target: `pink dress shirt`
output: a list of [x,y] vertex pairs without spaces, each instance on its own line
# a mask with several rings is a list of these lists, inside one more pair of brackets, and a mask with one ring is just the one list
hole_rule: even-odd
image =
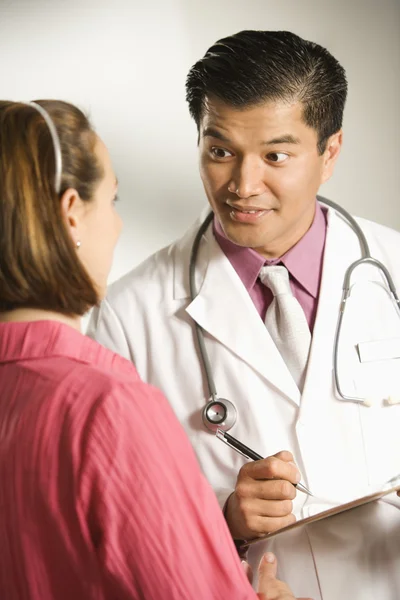
[[230,599],[255,600],[256,596],[245,576],[214,494],[201,473],[191,446],[169,405],[160,392],[141,381],[132,364],[66,325],[55,322],[44,321],[28,323],[0,323],[0,599],[5,600],[195,600]]
[[260,269],[265,265],[283,264],[289,272],[290,282],[293,293],[304,310],[311,332],[313,331],[318,301],[327,226],[326,211],[316,201],[316,208],[314,220],[310,228],[297,244],[281,257],[271,260],[266,260],[253,249],[239,246],[230,241],[225,235],[218,220],[214,218],[214,234],[218,243],[236,271],[249,294],[260,316],[264,320],[268,306],[272,303],[273,295],[269,288],[262,284],[259,278]]

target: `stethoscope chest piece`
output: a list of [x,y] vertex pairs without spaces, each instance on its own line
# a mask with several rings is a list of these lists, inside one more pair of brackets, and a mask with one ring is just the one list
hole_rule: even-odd
[[203,409],[202,416],[203,423],[208,430],[215,432],[219,429],[223,431],[229,431],[235,423],[237,418],[237,412],[235,406],[228,400],[220,398],[214,399],[208,402]]

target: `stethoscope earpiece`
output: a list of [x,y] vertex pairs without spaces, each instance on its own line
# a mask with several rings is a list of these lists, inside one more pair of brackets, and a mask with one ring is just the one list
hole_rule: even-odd
[[202,417],[203,423],[208,430],[215,432],[219,429],[223,431],[229,431],[235,424],[237,417],[237,411],[233,403],[226,399],[220,398],[209,401],[204,407],[202,413]]

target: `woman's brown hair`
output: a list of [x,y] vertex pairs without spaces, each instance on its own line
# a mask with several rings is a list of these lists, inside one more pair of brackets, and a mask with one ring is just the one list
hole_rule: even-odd
[[0,100],[0,311],[7,311],[19,308],[37,308],[54,311],[68,315],[82,315],[99,301],[98,291],[78,257],[77,252],[62,215],[60,202],[63,192],[70,188],[76,189],[82,200],[90,202],[103,174],[94,152],[96,136],[86,116],[76,106],[60,101],[45,100],[37,101],[49,114],[56,128],[60,141],[62,156],[62,173],[60,194],[55,191],[55,158],[54,147],[49,127],[41,114],[33,106]]

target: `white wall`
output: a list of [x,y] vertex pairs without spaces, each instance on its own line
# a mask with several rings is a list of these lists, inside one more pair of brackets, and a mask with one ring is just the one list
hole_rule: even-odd
[[109,146],[120,182],[120,212],[125,221],[125,229],[118,247],[110,280],[117,278],[151,253],[176,237],[192,222],[205,202],[197,170],[196,131],[186,109],[184,84],[188,69],[217,39],[244,29],[287,29],[327,47],[342,63],[348,74],[350,90],[345,119],[345,144],[334,178],[321,191],[355,213],[400,229],[400,152],[400,0],[301,0],[159,0],[0,0],[0,95],[2,99],[24,100],[53,97],[71,101],[89,110],[98,131]]

